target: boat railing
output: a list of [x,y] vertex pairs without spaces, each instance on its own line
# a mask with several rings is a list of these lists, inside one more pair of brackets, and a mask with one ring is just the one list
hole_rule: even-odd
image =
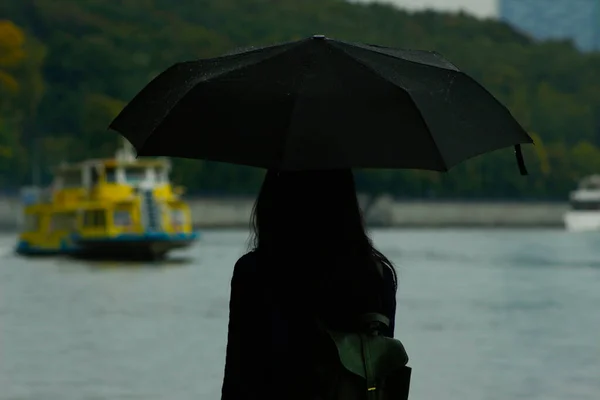
[[34,186],[26,187],[21,188],[20,193],[20,200],[22,204],[26,206],[42,202],[43,194],[43,188]]
[[51,188],[31,187],[25,187],[20,190],[20,200],[22,205],[26,206],[43,203],[49,203],[52,201],[52,197],[53,193]]
[[579,190],[600,190],[600,175],[590,175],[580,180],[578,187]]
[[569,196],[571,200],[582,201],[599,201],[600,199],[600,189],[594,189],[592,190],[579,190],[571,192]]

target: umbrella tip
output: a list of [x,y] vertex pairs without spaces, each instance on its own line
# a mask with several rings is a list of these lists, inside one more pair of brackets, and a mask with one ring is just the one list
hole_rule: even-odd
[[319,34],[317,35],[313,35],[313,39],[322,40],[324,40],[326,38],[325,35]]

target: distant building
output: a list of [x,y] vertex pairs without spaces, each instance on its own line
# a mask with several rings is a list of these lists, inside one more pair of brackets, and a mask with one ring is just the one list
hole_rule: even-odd
[[581,51],[600,51],[600,0],[499,0],[499,18],[519,30],[538,40],[559,39],[570,39]]

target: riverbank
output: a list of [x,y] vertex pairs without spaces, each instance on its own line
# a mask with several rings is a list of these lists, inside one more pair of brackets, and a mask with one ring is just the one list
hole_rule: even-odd
[[[568,208],[568,204],[552,202],[469,202],[418,200],[400,201],[385,197],[381,197],[366,208],[365,219],[368,225],[380,227],[441,228],[473,227],[538,228],[563,228],[563,215]],[[252,209],[254,199],[190,199],[195,224],[200,227],[247,227]]]
[[[367,205],[368,199],[361,199],[366,210],[365,218],[368,225],[380,227],[441,228],[445,227],[450,228],[464,227],[483,228],[501,227],[510,228],[561,228],[563,225],[562,216],[568,208],[568,203],[556,202],[461,201],[406,200],[395,200],[389,197],[383,196]],[[195,226],[199,228],[247,228],[255,198],[211,197],[191,197],[187,199],[191,208]],[[17,198],[6,198],[0,198],[0,229],[16,229],[20,223],[21,206]]]

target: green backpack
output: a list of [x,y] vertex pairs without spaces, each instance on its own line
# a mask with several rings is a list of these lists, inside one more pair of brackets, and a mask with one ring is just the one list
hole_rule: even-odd
[[407,365],[408,357],[403,345],[399,340],[383,336],[380,332],[383,326],[389,326],[389,319],[381,314],[372,313],[363,315],[360,322],[361,329],[357,332],[339,332],[328,329],[322,324],[318,323],[321,330],[330,338],[337,349],[338,359],[324,361],[317,366],[316,371],[321,383],[318,400],[404,400],[408,399],[411,370]]

